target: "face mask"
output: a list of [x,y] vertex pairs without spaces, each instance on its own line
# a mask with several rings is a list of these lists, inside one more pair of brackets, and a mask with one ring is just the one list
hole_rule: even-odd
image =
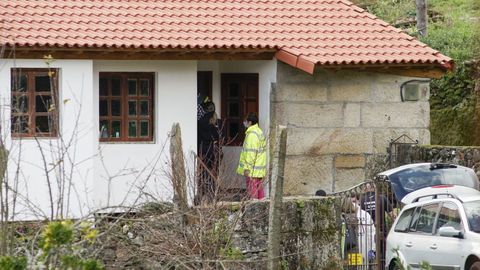
[[248,122],[246,121],[244,121],[243,124],[245,128],[248,128]]

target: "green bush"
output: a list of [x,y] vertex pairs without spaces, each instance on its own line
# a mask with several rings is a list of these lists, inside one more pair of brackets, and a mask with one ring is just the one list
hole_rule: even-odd
[[4,257],[0,257],[0,269],[5,270],[23,270],[27,269],[27,258],[23,256],[14,257],[10,256],[2,256]]

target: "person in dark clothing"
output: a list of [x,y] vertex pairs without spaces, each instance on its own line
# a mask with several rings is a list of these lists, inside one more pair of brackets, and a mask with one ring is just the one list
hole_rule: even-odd
[[202,105],[205,113],[197,122],[198,126],[197,137],[200,162],[199,167],[198,166],[199,172],[197,184],[198,187],[197,192],[197,204],[204,202],[211,202],[214,198],[217,187],[215,178],[217,173],[219,161],[219,149],[218,145],[219,137],[219,129],[217,125],[217,118],[213,102],[207,102]]
[[377,247],[377,249],[381,250],[381,259],[384,260],[385,258],[385,246],[386,238],[388,233],[388,229],[386,225],[386,216],[391,214],[393,209],[388,199],[385,195],[379,194],[379,202],[376,201],[375,187],[370,183],[366,183],[365,190],[363,196],[361,196],[360,201],[360,205],[363,210],[370,214],[374,222],[376,222],[376,215],[379,215],[379,219],[380,221],[379,225],[380,233],[376,235],[380,238],[380,247]]

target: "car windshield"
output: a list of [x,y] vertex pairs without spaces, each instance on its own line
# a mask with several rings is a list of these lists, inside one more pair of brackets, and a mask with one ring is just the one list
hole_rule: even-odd
[[409,193],[422,188],[438,185],[457,185],[476,188],[475,183],[477,180],[466,168],[460,167],[450,167],[435,169],[431,169],[429,165],[424,165],[416,167],[410,168],[398,172],[389,176],[393,189],[398,200],[400,200]]
[[467,218],[469,227],[471,231],[478,233],[480,233],[480,200],[476,200],[476,201],[467,202],[463,204]]

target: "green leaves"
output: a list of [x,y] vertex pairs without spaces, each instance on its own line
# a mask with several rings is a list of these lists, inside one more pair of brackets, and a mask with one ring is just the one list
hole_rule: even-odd
[[4,257],[0,257],[0,269],[5,270],[23,270],[27,269],[27,258],[23,256],[15,256],[17,257],[11,256],[2,256]]
[[70,221],[64,221],[60,222],[50,222],[46,227],[42,234],[42,237],[40,241],[40,247],[46,254],[53,249],[58,248],[63,245],[71,243],[73,239],[73,223]]

